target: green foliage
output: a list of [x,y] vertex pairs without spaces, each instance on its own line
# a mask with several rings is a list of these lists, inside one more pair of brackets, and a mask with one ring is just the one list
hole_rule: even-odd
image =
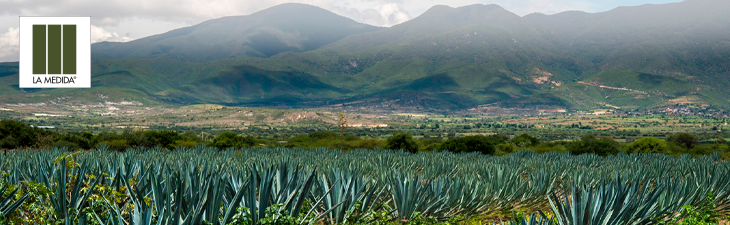
[[[47,200],[48,196],[52,195],[52,191],[42,183],[38,183],[31,181],[23,181],[18,184],[18,187],[28,195],[28,197],[16,213],[12,216],[15,218],[10,220],[11,223],[15,222],[15,224],[47,224],[50,220],[48,215],[53,213],[53,206]],[[19,213],[21,210],[23,213]],[[20,195],[16,195],[16,197]]]
[[502,143],[495,146],[496,150],[496,152],[500,153],[502,154],[500,155],[508,154],[512,153],[513,152],[518,148],[514,146],[514,145],[506,143]]
[[712,193],[708,193],[705,201],[703,205],[699,207],[695,207],[691,205],[686,205],[682,207],[682,212],[678,215],[673,217],[670,221],[666,222],[661,222],[660,225],[718,225],[720,221],[720,217],[718,212],[716,210],[717,206],[714,202],[714,196]]
[[19,146],[17,139],[12,136],[13,135],[8,135],[1,139],[0,140],[0,148],[7,149],[11,149],[15,148]]
[[398,219],[388,212],[392,210],[386,205],[381,205],[375,208],[380,210],[370,210],[364,211],[361,209],[362,203],[359,201],[355,203],[355,207],[347,212],[347,221],[341,224],[346,225],[370,224],[375,225],[393,225],[397,224],[406,225],[453,225],[460,224],[459,222],[464,218],[460,215],[454,216],[445,221],[440,220],[432,215],[428,216],[420,212],[414,212],[412,217],[409,219]]
[[128,143],[127,140],[120,139],[102,142],[107,145],[109,149],[119,151],[123,151],[130,147],[127,143]]
[[418,151],[418,145],[414,139],[413,138],[411,134],[405,133],[396,133],[387,139],[387,143],[386,148],[389,149],[400,149],[404,150],[408,152],[415,153]]
[[519,147],[523,147],[521,148],[535,146],[539,144],[540,144],[540,140],[525,133],[525,134],[520,135],[513,138],[509,141]]
[[619,144],[615,140],[608,138],[602,138],[598,139],[591,135],[586,135],[582,136],[580,140],[570,143],[567,148],[573,154],[580,154],[591,153],[603,156],[619,153]]
[[64,148],[65,148],[70,151],[74,151],[82,148],[77,144],[72,142],[71,142],[63,140],[58,140],[51,145],[51,147]]
[[441,148],[449,151],[457,153],[464,152],[479,152],[483,154],[490,154],[490,155],[495,153],[495,145],[505,141],[504,139],[496,136],[489,136],[475,135],[473,136],[468,136],[452,139],[446,141],[441,144]]
[[[290,215],[284,208],[284,204],[275,204],[267,208],[265,213],[265,217],[260,220],[255,224],[268,225],[296,225],[301,224],[305,221],[307,221],[306,218],[300,217],[295,217]],[[253,223],[249,209],[244,207],[238,207],[236,214],[232,218],[231,222],[226,224],[235,225],[248,225]]]
[[250,136],[241,136],[231,131],[227,131],[220,134],[214,138],[209,146],[214,147],[221,149],[230,148],[234,147],[236,148],[247,147],[254,146],[255,142],[254,138]]
[[205,143],[205,140],[199,135],[192,131],[188,131],[181,134],[181,135],[185,141],[189,141],[197,143]]
[[205,144],[205,141],[193,132],[187,132],[183,134],[179,134],[175,131],[167,130],[156,131],[158,130],[137,131],[131,132],[127,130],[120,134],[109,132],[105,132],[95,135],[87,132],[79,134],[75,133],[59,134],[59,141],[71,142],[77,145],[82,149],[90,149],[90,146],[95,146],[101,143],[105,143],[110,148],[115,150],[122,151],[131,147],[154,147],[156,146],[169,149],[173,149],[180,146],[187,147],[191,147]]
[[662,140],[657,138],[651,137],[645,137],[635,141],[629,145],[629,152],[636,153],[663,153],[667,152],[669,148],[666,143]]
[[340,135],[336,132],[332,131],[319,131],[308,134],[308,137],[313,139],[316,140],[325,139],[329,139],[338,138],[339,136]]
[[[13,190],[8,190],[10,185],[8,184],[3,184],[0,188],[0,222],[7,222],[14,217],[15,210],[18,209],[29,196],[27,192],[16,200],[15,196],[20,190],[20,188],[13,188]],[[6,194],[6,192],[7,191],[10,193]]]
[[419,149],[425,151],[442,150],[440,149],[439,149],[443,140],[439,138],[422,138],[417,140],[419,144]]
[[22,122],[14,120],[0,120],[0,141],[0,148],[11,149],[21,147],[30,147],[34,145],[38,142],[38,137],[43,135],[47,135],[51,132],[45,130],[30,126]]
[[545,143],[545,142],[533,147],[530,147],[529,149],[538,153],[554,152],[561,153],[568,152],[568,150],[565,146],[572,144],[569,142],[558,141],[560,142],[549,142]]
[[190,148],[200,145],[200,142],[198,142],[190,140],[177,140],[176,142],[175,140],[174,147],[177,147]]
[[673,143],[679,146],[681,146],[688,150],[691,149],[698,144],[699,144],[699,139],[694,135],[687,133],[677,133],[679,134],[675,134],[668,137],[668,141]]

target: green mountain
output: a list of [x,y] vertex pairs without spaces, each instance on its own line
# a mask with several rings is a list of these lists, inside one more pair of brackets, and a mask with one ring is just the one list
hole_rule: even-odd
[[204,103],[265,106],[314,107],[344,103],[352,106],[444,110],[465,109],[487,104],[509,108],[562,108],[580,110],[603,108],[639,109],[682,104],[699,104],[730,108],[730,37],[730,3],[710,0],[688,0],[678,3],[624,7],[601,13],[566,12],[553,15],[532,14],[520,17],[496,5],[473,5],[456,8],[435,6],[412,20],[387,28],[379,28],[363,25],[312,6],[297,4],[280,5],[248,16],[223,18],[126,43],[100,43],[92,45],[92,88],[88,90],[17,90],[17,64],[1,64],[0,80],[9,85],[0,88],[0,95],[12,100],[49,98],[61,95],[79,97],[101,95],[142,101],[183,104]]
[[143,58],[160,57],[190,61],[206,61],[223,58],[238,57],[269,57],[282,52],[293,51],[306,51],[313,50],[353,34],[376,31],[382,28],[362,24],[320,8],[308,5],[291,3],[279,5],[247,16],[233,16],[210,20],[190,27],[183,28],[125,43],[104,42],[92,45],[92,50],[97,58]]

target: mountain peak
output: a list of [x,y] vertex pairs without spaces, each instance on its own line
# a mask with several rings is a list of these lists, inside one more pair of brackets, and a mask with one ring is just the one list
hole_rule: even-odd
[[421,16],[440,16],[448,14],[456,14],[467,13],[471,14],[476,13],[495,13],[497,12],[514,14],[498,5],[494,4],[471,4],[473,5],[468,5],[455,8],[449,6],[443,5],[437,5],[433,6],[423,13]]
[[419,16],[411,20],[393,27],[409,27],[412,29],[416,27],[428,28],[428,32],[432,32],[434,28],[449,30],[472,24],[497,24],[509,20],[513,21],[521,19],[520,17],[495,4],[475,4],[454,8],[442,5],[438,5],[434,6]]
[[311,15],[326,14],[337,15],[327,10],[316,6],[306,4],[298,3],[285,3],[283,4],[279,4],[251,14],[251,16],[269,16],[276,15],[280,16],[299,15]]
[[209,20],[194,26],[177,29],[162,34],[140,39],[126,43],[105,43],[92,45],[92,51],[116,58],[133,57],[164,57],[190,61],[207,61],[221,58],[240,57],[269,57],[284,52],[291,51],[296,52],[313,50],[327,44],[334,42],[352,34],[375,31],[381,28],[360,23],[318,7],[304,4],[288,3],[274,6],[246,16],[232,16]]

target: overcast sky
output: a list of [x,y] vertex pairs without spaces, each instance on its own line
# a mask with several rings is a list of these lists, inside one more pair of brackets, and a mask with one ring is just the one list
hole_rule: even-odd
[[247,15],[279,4],[293,2],[315,5],[360,22],[377,26],[391,26],[416,17],[434,5],[445,5],[456,7],[474,4],[497,4],[521,16],[536,12],[551,14],[572,10],[578,10],[588,12],[602,12],[621,6],[632,6],[646,4],[657,4],[682,1],[680,0],[265,0],[97,0],[0,0],[0,61],[18,61],[18,52],[19,16],[90,16],[92,25],[92,42],[107,41],[128,41],[199,23],[206,20],[233,15]]

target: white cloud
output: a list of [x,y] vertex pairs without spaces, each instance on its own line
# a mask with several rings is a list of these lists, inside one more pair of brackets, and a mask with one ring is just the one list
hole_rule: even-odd
[[339,7],[335,6],[330,9],[334,12],[359,22],[377,26],[389,27],[406,21],[411,18],[407,11],[397,3],[389,2],[391,3],[376,4],[368,6],[360,6],[356,8],[350,5],[342,6]]
[[91,32],[90,30],[91,38],[91,43],[94,43],[104,41],[118,36],[116,32],[108,32],[106,31],[102,28],[91,25]]
[[395,3],[386,3],[388,4],[379,5],[375,7],[375,8],[385,20],[386,22],[385,26],[390,26],[404,22],[410,19],[410,15],[397,4]]
[[119,35],[115,32],[111,32],[107,31],[103,28],[92,25],[91,26],[91,43],[95,43],[105,41],[110,41],[123,42],[131,40],[132,39],[126,36],[121,36]]
[[19,57],[19,29],[11,27],[5,32],[0,35],[0,62],[7,61],[18,61]]

